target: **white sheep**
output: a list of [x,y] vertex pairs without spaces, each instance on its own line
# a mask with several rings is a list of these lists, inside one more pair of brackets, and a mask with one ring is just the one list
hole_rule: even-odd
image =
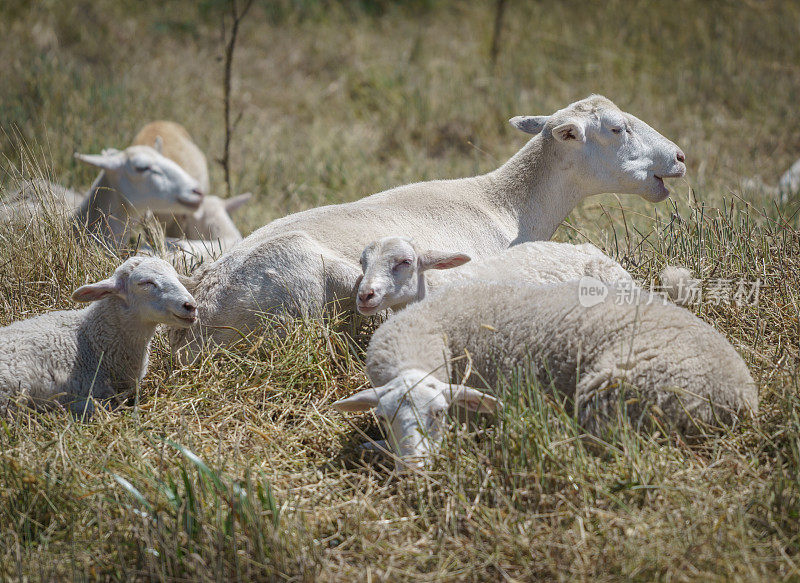
[[[243,238],[229,215],[251,199],[252,193],[244,193],[225,200],[215,196],[206,196],[200,207],[194,212],[155,213],[156,219],[162,224],[165,234],[169,239],[184,239],[191,242],[179,247],[206,258],[214,258],[222,253],[211,254],[207,250],[226,250]],[[174,161],[199,182],[201,189],[204,193],[209,193],[209,178],[206,157],[194,142],[186,129],[181,125],[170,121],[160,120],[146,124],[134,138],[133,145],[142,145],[151,146],[168,158]]]
[[203,194],[196,181],[174,162],[148,146],[133,146],[124,150],[106,149],[99,155],[74,154],[77,160],[99,167],[101,171],[87,194],[82,196],[68,189],[45,181],[30,181],[11,197],[8,205],[0,209],[0,217],[12,220],[26,220],[45,209],[49,209],[70,217],[78,226],[87,230],[104,244],[117,245],[127,242],[131,235],[132,228],[147,211],[170,213],[195,212],[203,201]]
[[43,178],[24,180],[0,202],[0,223],[13,222],[25,222],[45,211],[54,213],[61,216],[67,216],[83,203],[85,195]]
[[531,284],[555,283],[590,276],[605,282],[624,282],[635,285],[631,275],[619,264],[590,243],[576,245],[549,241],[528,242],[513,246],[497,255],[466,263],[470,258],[464,254],[420,249],[410,238],[391,236],[373,242],[364,249],[361,258],[363,276],[357,291],[356,307],[361,314],[370,316],[390,308],[397,309],[422,299],[430,292],[458,282],[481,280],[514,281]]
[[151,340],[159,324],[188,328],[196,321],[196,302],[180,282],[174,268],[165,261],[155,258],[133,257],[121,264],[110,278],[77,288],[72,297],[77,302],[97,302],[84,309],[52,312],[14,323],[0,329],[0,414],[15,404],[37,406],[59,402],[78,414],[91,413],[91,398],[103,400],[134,389],[146,372]]
[[782,202],[787,203],[792,196],[796,196],[800,191],[800,159],[798,159],[782,176],[779,181],[778,188]]
[[102,241],[118,245],[127,241],[131,234],[133,225],[145,211],[160,213],[182,212],[188,209],[193,212],[200,206],[204,193],[200,189],[198,183],[177,164],[148,146],[130,146],[124,150],[106,149],[99,155],[75,154],[75,158],[102,169],[84,200],[74,213],[75,220]]
[[579,423],[592,433],[600,433],[622,405],[635,423],[653,413],[667,425],[692,435],[707,427],[733,423],[738,415],[758,410],[757,388],[743,360],[722,335],[687,310],[665,302],[646,291],[608,285],[590,277],[577,281],[541,286],[492,282],[477,282],[450,286],[391,316],[374,334],[367,351],[366,368],[373,387],[333,404],[339,411],[361,411],[374,408],[386,427],[389,446],[399,457],[399,467],[418,464],[436,450],[441,438],[441,415],[454,402],[473,410],[494,411],[499,399],[478,389],[497,391],[505,381],[526,372],[539,381],[542,390],[553,390],[571,400]]
[[743,190],[750,190],[758,193],[762,193],[778,199],[778,201],[784,204],[788,203],[790,199],[800,193],[800,159],[798,159],[786,170],[779,180],[777,185],[766,184],[760,177],[742,179],[741,186]]
[[210,190],[209,176],[206,158],[200,148],[195,144],[187,130],[180,124],[164,120],[158,120],[147,124],[137,133],[131,145],[149,146],[154,148],[166,157],[174,161],[199,183],[200,189],[207,194]]
[[255,231],[213,263],[196,271],[189,286],[201,305],[202,326],[197,332],[171,334],[175,350],[209,340],[223,344],[260,325],[262,312],[318,317],[333,298],[345,309],[355,308],[352,296],[360,273],[358,260],[365,245],[389,232],[413,237],[422,247],[464,253],[476,258],[497,254],[515,243],[549,239],[568,213],[585,197],[604,192],[636,193],[653,202],[664,200],[669,194],[662,179],[685,175],[684,152],[652,128],[600,96],[591,96],[548,116],[512,118],[512,125],[535,136],[511,159],[494,172],[470,178],[431,181],[402,186],[349,203],[314,208],[279,219]]

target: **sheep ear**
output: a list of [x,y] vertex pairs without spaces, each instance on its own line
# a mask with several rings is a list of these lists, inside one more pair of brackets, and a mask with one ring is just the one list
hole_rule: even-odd
[[112,277],[95,283],[82,286],[73,292],[72,297],[73,301],[80,302],[91,302],[99,300],[109,295],[122,295],[123,287],[120,280],[114,277]]
[[253,196],[251,192],[247,192],[235,196],[225,201],[225,208],[228,213],[231,213],[237,210],[251,200]]
[[117,170],[122,167],[125,163],[126,158],[123,152],[113,149],[106,149],[99,155],[88,155],[75,153],[74,157],[81,161],[96,167],[106,170]]
[[432,269],[448,269],[460,266],[472,259],[468,255],[461,253],[455,253],[436,251],[427,251],[419,255],[419,267],[421,271]]
[[339,400],[331,405],[340,412],[360,412],[369,410],[377,406],[381,396],[385,390],[385,387],[378,387],[363,390],[347,398]]
[[154,141],[154,148],[159,154],[163,154],[163,140],[162,136],[158,135],[157,135]]
[[553,128],[552,133],[554,138],[562,142],[566,142],[571,141],[577,143],[585,143],[586,139],[584,124],[578,121],[571,121],[569,122],[563,123]]
[[448,405],[457,404],[462,406],[471,411],[490,413],[495,413],[498,409],[502,408],[502,403],[496,398],[486,393],[474,388],[463,386],[459,386],[457,389],[444,391],[445,398],[448,399]]
[[509,123],[516,128],[528,134],[537,135],[542,131],[550,116],[515,116],[509,120]]

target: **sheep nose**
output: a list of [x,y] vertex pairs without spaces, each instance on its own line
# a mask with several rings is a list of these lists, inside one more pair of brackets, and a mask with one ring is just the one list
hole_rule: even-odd
[[676,156],[678,162],[685,163],[685,156],[682,150],[678,149]]
[[196,306],[194,303],[190,302],[184,302],[183,307],[190,315],[194,315],[196,312]]
[[373,298],[375,295],[374,288],[373,290],[372,288],[368,290],[363,292],[359,292],[358,297],[359,301],[363,303]]

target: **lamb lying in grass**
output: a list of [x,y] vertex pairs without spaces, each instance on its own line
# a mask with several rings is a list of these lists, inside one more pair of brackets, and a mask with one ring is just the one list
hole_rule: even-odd
[[775,198],[782,204],[786,204],[792,200],[800,194],[800,159],[797,159],[781,176],[777,185],[767,184],[760,178],[754,178],[744,179],[741,185],[743,189],[754,191],[757,193],[763,193]]
[[383,238],[368,245],[360,256],[363,276],[358,288],[356,304],[359,314],[372,315],[390,308],[399,309],[410,303],[422,300],[430,292],[458,282],[481,280],[514,281],[531,284],[555,283],[590,276],[605,282],[625,282],[632,286],[636,285],[629,273],[619,264],[590,243],[576,245],[549,241],[528,242],[514,246],[497,255],[473,261],[465,254],[420,249],[410,238],[393,236]]
[[14,323],[0,329],[0,414],[15,404],[37,406],[59,402],[78,414],[91,413],[92,407],[89,397],[102,400],[133,390],[146,373],[150,342],[159,324],[181,327],[190,327],[196,320],[196,305],[194,299],[180,282],[173,267],[161,259],[135,257],[127,260],[107,279],[77,288],[72,297],[77,302],[97,302],[85,309],[52,312]]
[[[479,282],[450,286],[390,317],[375,333],[367,351],[367,371],[373,387],[333,404],[339,411],[361,411],[373,408],[386,427],[390,447],[399,457],[398,466],[419,465],[436,450],[441,440],[443,412],[454,402],[473,410],[492,411],[498,407],[498,399],[478,389],[496,391],[506,378],[527,369],[545,390],[552,390],[572,400],[579,423],[589,431],[598,434],[623,406],[634,423],[651,415],[664,424],[693,435],[710,426],[733,424],[739,415],[758,410],[757,388],[742,358],[721,334],[683,308],[667,303],[645,291],[603,284],[589,277],[579,281],[543,286],[507,283]],[[466,369],[472,370],[469,378],[463,378]]]

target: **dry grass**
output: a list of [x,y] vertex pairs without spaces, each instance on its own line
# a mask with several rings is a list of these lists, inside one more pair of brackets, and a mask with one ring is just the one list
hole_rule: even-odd
[[[763,408],[758,420],[700,445],[688,446],[675,435],[638,436],[622,419],[606,444],[588,446],[563,407],[520,378],[505,388],[509,406],[498,423],[479,432],[455,431],[433,471],[400,480],[380,464],[361,461],[356,444],[378,430],[368,416],[346,419],[327,408],[332,401],[364,386],[361,344],[323,326],[298,325],[284,338],[256,337],[181,369],[172,363],[164,340],[155,345],[150,372],[136,401],[81,425],[61,415],[26,412],[0,422],[0,579],[328,580],[800,580],[800,239],[796,201],[780,209],[759,194],[741,191],[741,179],[758,174],[771,183],[800,153],[800,45],[795,41],[800,12],[796,3],[674,2],[662,5],[621,0],[596,6],[578,2],[508,4],[496,69],[489,64],[493,2],[298,2],[259,4],[243,26],[234,79],[234,109],[244,113],[232,149],[234,190],[254,190],[259,198],[243,219],[249,230],[275,217],[314,205],[354,199],[398,183],[486,171],[513,153],[525,140],[504,123],[512,114],[549,112],[592,91],[605,94],[676,141],[688,155],[689,171],[670,201],[654,207],[632,197],[603,196],[581,205],[556,236],[563,240],[592,240],[623,261],[646,282],[667,262],[687,265],[706,279],[762,280],[760,303],[752,307],[703,302],[695,311],[728,337],[747,361],[759,385]],[[45,173],[70,186],[89,185],[93,171],[77,165],[71,153],[125,145],[143,123],[158,117],[185,124],[212,159],[220,154],[223,140],[218,2],[174,2],[165,7],[129,2],[11,2],[0,7],[0,120],[1,184]],[[0,324],[71,305],[68,294],[79,285],[109,272],[120,258],[71,237],[68,226],[54,217],[23,227],[0,226]],[[222,191],[221,168],[212,166],[212,182]]]

